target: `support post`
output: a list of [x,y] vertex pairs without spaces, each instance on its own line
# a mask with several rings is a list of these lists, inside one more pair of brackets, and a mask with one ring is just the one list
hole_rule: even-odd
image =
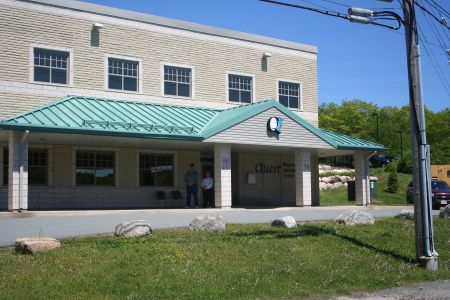
[[370,204],[370,192],[369,169],[369,165],[368,158],[366,154],[362,152],[359,152],[354,154],[355,174],[355,196],[356,204],[362,206],[366,206]]
[[414,191],[413,198],[414,202],[416,237],[416,258],[420,265],[425,268],[431,270],[437,270],[438,266],[438,255],[434,248],[433,226],[431,212],[431,202],[432,198],[431,193],[430,158],[429,145],[427,145],[424,109],[424,105],[422,97],[419,38],[418,40],[417,26],[415,14],[415,0],[403,0],[403,6],[405,33],[407,54],[410,104],[410,123],[412,135],[413,181]]
[[295,153],[295,172],[296,194],[296,206],[311,206],[312,202],[311,185],[311,156],[310,152],[303,151],[298,149]]
[[214,176],[215,184],[214,188],[215,196],[215,207],[220,208],[230,208],[232,205],[232,195],[231,172],[231,148],[229,144],[214,144]]
[[8,188],[8,210],[13,211],[20,211],[28,209],[28,145],[27,138],[28,132],[23,132],[11,131],[9,135],[9,151]]

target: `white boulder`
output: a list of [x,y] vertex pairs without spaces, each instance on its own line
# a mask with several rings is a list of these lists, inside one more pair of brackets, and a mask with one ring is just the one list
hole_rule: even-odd
[[152,230],[151,225],[142,220],[136,220],[138,221],[125,222],[118,224],[115,229],[115,236],[126,237],[134,237],[146,235],[152,233]]
[[293,228],[297,226],[297,224],[295,220],[292,216],[284,216],[286,217],[282,217],[275,220],[270,224],[273,226],[278,226],[288,228]]
[[366,224],[371,225],[375,223],[375,221],[373,217],[370,213],[363,211],[356,210],[352,210],[344,213],[338,216],[335,220],[338,224],[353,225]]

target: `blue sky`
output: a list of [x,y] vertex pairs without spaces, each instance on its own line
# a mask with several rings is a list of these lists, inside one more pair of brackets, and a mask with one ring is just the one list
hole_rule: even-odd
[[[353,24],[343,19],[329,17],[307,11],[264,3],[256,0],[139,0],[84,0],[84,1],[214,26],[273,37],[318,46],[319,50],[318,66],[319,94],[319,103],[330,102],[340,103],[342,100],[361,99],[372,102],[380,106],[402,106],[408,104],[408,90],[404,33],[403,28],[397,31],[386,30],[372,25]],[[428,43],[422,43],[423,94],[426,106],[435,111],[450,107],[450,68],[449,59],[439,46],[439,33],[446,48],[450,48],[450,32],[439,31],[435,36],[434,28],[417,8],[420,26]],[[401,15],[398,2],[389,3],[372,0],[336,0],[332,1],[320,0],[285,0],[287,2],[314,7],[314,4],[345,13],[348,8],[333,3],[376,9],[381,8],[392,8]],[[450,0],[433,0],[449,11],[450,11]],[[427,55],[424,46],[434,55],[435,64],[432,63],[432,55]],[[434,23],[437,28],[442,25]]]

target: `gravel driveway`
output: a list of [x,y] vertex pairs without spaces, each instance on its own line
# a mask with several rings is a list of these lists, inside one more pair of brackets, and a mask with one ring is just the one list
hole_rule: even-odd
[[417,284],[409,286],[399,287],[368,293],[353,294],[349,296],[344,296],[329,298],[331,300],[350,300],[361,299],[372,300],[381,299],[385,300],[389,299],[396,300],[448,300],[450,299],[450,280],[445,280],[443,281],[437,281]]

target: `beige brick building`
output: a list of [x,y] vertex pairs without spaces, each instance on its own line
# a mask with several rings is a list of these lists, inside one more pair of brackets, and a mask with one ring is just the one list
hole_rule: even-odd
[[[0,175],[0,209],[18,210],[33,209],[158,207],[179,207],[185,205],[186,173],[189,164],[194,164],[199,177],[207,170],[211,171],[215,180],[215,205],[219,207],[263,205],[319,205],[317,158],[337,154],[354,154],[359,159],[356,182],[358,203],[364,205],[370,202],[367,190],[367,155],[383,146],[318,130],[317,47],[306,45],[81,2],[65,0],[0,0],[0,69],[0,159],[3,170]],[[201,191],[199,178],[194,192]]]

